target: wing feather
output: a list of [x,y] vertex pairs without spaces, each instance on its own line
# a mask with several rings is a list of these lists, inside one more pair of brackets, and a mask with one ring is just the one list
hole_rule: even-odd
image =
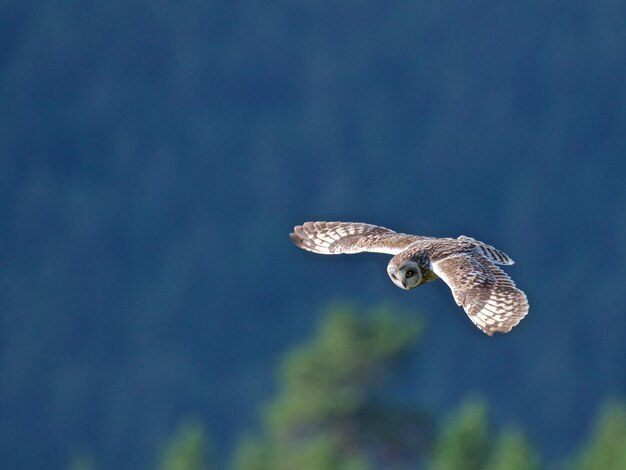
[[465,241],[472,243],[475,247],[479,254],[483,256],[495,264],[510,265],[514,264],[514,261],[505,253],[497,249],[492,246],[485,243],[477,240],[471,237],[466,236],[462,235],[457,238],[458,240]]
[[346,222],[307,222],[294,228],[294,232],[289,235],[292,241],[299,247],[308,251],[321,254],[350,254],[364,252],[384,253],[394,255],[404,250],[412,243],[420,238],[416,236],[398,233],[386,228],[370,224]]
[[509,276],[482,255],[465,253],[442,259],[432,263],[432,269],[451,289],[454,298],[457,304],[462,306],[469,317],[477,327],[490,336],[495,332],[507,333],[526,316],[529,307],[527,298],[523,291],[519,290]]

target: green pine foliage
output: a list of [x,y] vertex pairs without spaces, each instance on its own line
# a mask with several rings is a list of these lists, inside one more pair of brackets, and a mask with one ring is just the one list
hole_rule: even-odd
[[626,470],[626,403],[608,402],[599,413],[595,426],[591,433],[589,442],[583,449],[578,461],[573,467],[579,470],[594,470],[599,469]]
[[296,468],[307,470],[345,469],[362,470],[380,464],[388,466],[414,457],[422,451],[424,438],[429,434],[428,421],[419,410],[405,409],[395,404],[381,401],[378,392],[392,369],[417,344],[421,329],[418,322],[392,314],[385,308],[368,313],[356,311],[353,307],[342,306],[334,309],[326,316],[314,338],[287,354],[280,370],[277,397],[266,407],[261,440],[248,439],[242,442],[236,453],[234,467],[239,470],[288,469]]
[[272,460],[271,452],[268,445],[262,440],[254,437],[246,436],[239,443],[234,458],[232,466],[234,470],[271,470],[270,464]]
[[514,428],[510,428],[504,430],[497,439],[495,446],[487,466],[487,470],[539,470],[540,466],[538,457],[534,449],[526,436],[521,429]]
[[179,426],[162,456],[159,466],[160,470],[207,470],[210,468],[209,461],[209,449],[208,439],[203,426],[197,419],[185,419]]
[[[333,309],[324,317],[314,337],[287,353],[281,364],[276,397],[265,407],[259,436],[242,438],[236,450],[232,467],[236,470],[274,470],[291,469],[314,470],[349,470],[423,468],[438,470],[539,470],[544,467],[543,461],[522,428],[509,427],[500,431],[490,426],[487,402],[483,398],[470,397],[445,419],[435,437],[431,421],[422,410],[381,399],[380,393],[406,356],[418,344],[421,331],[420,323],[394,314],[387,309],[361,313],[351,306],[341,306]],[[565,468],[579,470],[626,469],[626,405],[610,402],[602,410],[588,442],[583,444],[577,460],[571,458]]]
[[487,462],[489,449],[489,434],[486,404],[481,400],[473,398],[467,401],[447,419],[442,430],[436,446],[433,464],[433,470],[481,470],[485,468]]
[[[421,331],[420,323],[391,313],[388,308],[363,313],[350,306],[339,306],[331,310],[322,320],[315,336],[287,353],[281,364],[276,397],[265,407],[260,434],[243,438],[237,447],[232,466],[235,470],[345,470],[428,468],[435,470],[540,470],[546,466],[523,429],[511,426],[499,431],[490,425],[487,400],[471,396],[444,419],[435,436],[431,421],[422,410],[381,399],[381,392],[408,353],[418,344]],[[609,402],[601,411],[589,439],[562,468],[570,470],[626,469],[626,404]]]
[[465,401],[458,410],[452,413],[446,420],[439,436],[433,457],[431,467],[436,470],[539,470],[539,458],[531,444],[522,431],[515,428],[508,428],[497,434],[490,429],[487,405],[484,400],[473,397]]

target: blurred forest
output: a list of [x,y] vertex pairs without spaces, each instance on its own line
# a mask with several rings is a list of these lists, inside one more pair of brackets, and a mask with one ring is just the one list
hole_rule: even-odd
[[[435,470],[538,470],[547,466],[521,428],[511,425],[494,432],[484,399],[470,396],[447,416],[439,420],[413,403],[410,397],[401,398],[391,380],[406,371],[406,360],[420,342],[422,328],[415,318],[395,314],[387,307],[368,312],[346,305],[335,307],[325,314],[315,337],[285,355],[280,367],[278,396],[263,409],[262,436],[243,436],[228,467],[237,470],[276,470],[280,469],[347,470],[428,468]],[[626,469],[626,404],[608,401],[598,415],[592,430],[576,452],[552,467],[570,470]],[[159,470],[207,470],[218,467],[211,457],[211,442],[202,423],[195,418],[186,418],[178,426],[158,461]],[[92,459],[81,455],[72,460],[69,470],[91,470],[97,468]]]
[[[476,468],[526,468],[561,462],[591,470],[603,457],[616,466],[623,438],[626,375],[626,2],[617,0],[465,2],[461,1],[361,2],[141,1],[0,0],[0,467],[16,469],[81,468],[270,468],[309,458],[333,468],[428,465],[445,470],[470,457]],[[388,281],[385,256],[317,257],[294,248],[287,236],[292,226],[308,220],[345,220],[375,223],[400,231],[435,236],[471,235],[509,253],[518,263],[507,270],[530,299],[530,315],[509,334],[488,338],[477,330],[455,304],[446,286],[437,282],[406,294]],[[394,313],[368,324],[370,307],[390,302],[419,323],[399,326]],[[367,307],[355,314],[319,316],[330,303],[347,300]],[[358,384],[340,384],[342,362],[327,359],[346,353],[344,367],[359,367]],[[320,402],[299,402],[299,388],[314,389]],[[295,439],[303,451],[294,456],[280,452]]]

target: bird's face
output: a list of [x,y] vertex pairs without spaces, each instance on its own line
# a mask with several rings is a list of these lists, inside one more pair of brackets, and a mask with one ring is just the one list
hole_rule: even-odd
[[389,276],[396,286],[406,290],[414,288],[418,286],[422,279],[421,272],[417,263],[413,261],[406,261],[398,266],[393,260],[388,264],[387,271]]

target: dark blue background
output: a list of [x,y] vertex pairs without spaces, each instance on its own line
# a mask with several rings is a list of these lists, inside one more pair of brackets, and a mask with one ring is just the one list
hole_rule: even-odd
[[[578,445],[601,401],[626,395],[626,3],[618,1],[461,1],[371,2],[139,1],[9,1],[0,2],[0,445],[0,460],[5,468],[59,468],[77,453],[88,452],[102,468],[149,468],[181,417],[193,412],[205,421],[221,459],[225,459],[236,437],[254,427],[258,407],[271,395],[279,355],[310,333],[317,317],[330,302],[348,299],[366,305],[389,302],[424,318],[428,328],[409,380],[414,401],[442,414],[470,392],[481,392],[491,402],[497,422],[524,425],[548,459],[558,459]],[[286,234],[305,220],[353,220],[385,225],[396,230],[434,236],[470,235],[504,250],[518,262],[508,271],[530,298],[530,315],[510,334],[489,339],[468,321],[442,282],[406,294],[388,281],[385,256],[317,257],[292,247]]]

